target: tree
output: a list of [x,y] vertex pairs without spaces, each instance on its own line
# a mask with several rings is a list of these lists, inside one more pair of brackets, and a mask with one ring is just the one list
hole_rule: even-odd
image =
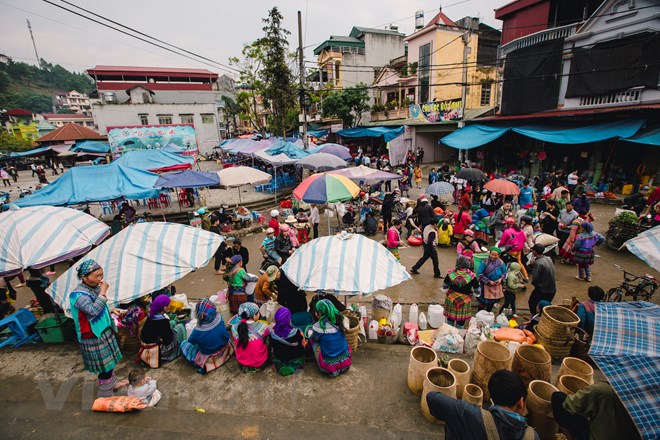
[[285,136],[286,130],[291,127],[288,123],[288,113],[295,108],[296,94],[292,72],[288,64],[288,42],[286,37],[291,33],[287,30],[282,28],[283,17],[276,6],[269,11],[268,18],[263,19],[265,36],[255,42],[263,48],[263,69],[261,73],[263,84],[263,96],[265,100],[264,105],[272,110],[269,126],[272,132]]
[[244,108],[231,98],[227,96],[223,95],[221,98],[224,104],[224,109],[225,117],[227,121],[231,120],[233,123],[233,127],[234,133],[238,128],[237,121],[237,117],[241,117],[240,116]]
[[261,46],[258,41],[244,46],[242,53],[244,58],[240,61],[238,57],[233,57],[229,59],[231,65],[235,66],[239,71],[240,90],[237,94],[236,102],[240,109],[239,116],[242,120],[246,121],[262,134],[265,139],[266,133],[266,129],[261,122],[258,101],[263,94],[263,83],[260,78],[264,59],[264,54]]
[[57,110],[57,114],[73,114],[77,113],[73,110],[68,108],[64,108],[64,107]]
[[358,124],[361,118],[362,113],[370,109],[368,104],[369,98],[367,85],[363,83],[359,83],[358,85],[340,90],[330,92],[324,99],[322,103],[322,113],[324,117],[332,117],[341,119],[344,126],[352,127]]
[[0,150],[9,151],[21,151],[28,150],[33,148],[31,141],[25,139],[19,138],[10,133],[5,130],[0,130]]

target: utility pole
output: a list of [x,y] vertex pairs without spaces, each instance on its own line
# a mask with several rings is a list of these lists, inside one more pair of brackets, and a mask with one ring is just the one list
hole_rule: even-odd
[[306,92],[305,94],[305,80],[304,57],[303,48],[302,25],[301,11],[298,11],[298,16],[299,52],[300,87],[299,101],[300,101],[302,125],[301,130],[303,134],[303,141],[304,149],[307,150],[309,146],[308,142],[307,123]]
[[[468,29],[463,33],[462,37],[462,41],[464,46],[463,51],[462,78],[462,93],[461,97],[462,115],[463,122],[465,118],[466,108],[467,93],[468,71],[468,56],[471,50],[469,46],[470,38],[470,30]],[[459,150],[459,160],[462,161],[467,159],[467,150]],[[461,151],[465,157],[461,157]]]
[[31,25],[29,20],[25,20],[27,21],[27,24],[30,34],[34,49],[37,61],[37,64],[40,68],[41,66],[41,61],[40,63],[41,58],[39,57],[35,41],[34,39],[32,30]]

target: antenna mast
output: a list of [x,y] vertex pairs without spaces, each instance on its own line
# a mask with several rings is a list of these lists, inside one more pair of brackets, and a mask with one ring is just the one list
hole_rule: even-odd
[[34,49],[37,61],[39,67],[41,66],[40,57],[39,57],[37,49],[32,30],[31,25],[29,20],[27,20],[27,24],[30,34]]

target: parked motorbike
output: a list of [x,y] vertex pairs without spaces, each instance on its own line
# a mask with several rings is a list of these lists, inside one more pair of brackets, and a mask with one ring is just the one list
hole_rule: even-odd
[[32,194],[32,187],[26,188],[17,187],[19,192],[19,198],[24,198],[24,197]]

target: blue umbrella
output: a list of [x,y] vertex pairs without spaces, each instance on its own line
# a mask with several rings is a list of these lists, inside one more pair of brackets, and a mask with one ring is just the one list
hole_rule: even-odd
[[179,172],[162,174],[153,186],[157,188],[190,188],[205,187],[218,186],[220,181],[217,173],[213,172],[195,171],[183,171]]
[[444,182],[437,182],[432,184],[425,189],[425,194],[438,196],[446,194],[452,194],[455,190],[454,186],[451,183],[442,181]]

